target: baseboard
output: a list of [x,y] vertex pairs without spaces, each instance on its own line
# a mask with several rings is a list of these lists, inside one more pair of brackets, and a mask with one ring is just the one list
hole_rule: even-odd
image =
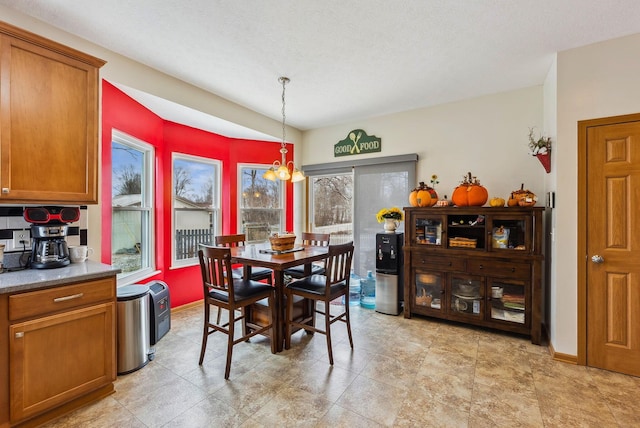
[[177,312],[195,307],[198,307],[203,305],[203,299],[202,299],[192,302],[173,308],[171,308],[171,313]]
[[557,361],[571,364],[576,365],[578,364],[578,360],[577,356],[568,354],[560,353],[556,352],[554,348],[553,347],[552,343],[549,342],[549,350],[553,360]]

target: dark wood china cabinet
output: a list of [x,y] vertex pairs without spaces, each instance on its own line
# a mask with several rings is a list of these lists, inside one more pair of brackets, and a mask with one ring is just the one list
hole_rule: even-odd
[[405,207],[405,263],[404,316],[409,319],[413,314],[440,318],[527,335],[534,344],[540,344],[543,272],[543,207],[433,207],[427,208]]

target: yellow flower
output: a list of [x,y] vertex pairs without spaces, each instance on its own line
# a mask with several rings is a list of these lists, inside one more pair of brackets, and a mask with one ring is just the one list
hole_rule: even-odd
[[396,207],[390,208],[383,208],[376,214],[376,218],[379,223],[383,223],[385,219],[393,219],[401,221],[403,220],[403,212],[400,208]]

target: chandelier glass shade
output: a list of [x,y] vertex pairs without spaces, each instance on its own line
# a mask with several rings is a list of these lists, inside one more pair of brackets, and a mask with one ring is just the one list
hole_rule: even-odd
[[280,160],[275,160],[270,168],[263,174],[263,178],[272,181],[280,180],[285,181],[291,180],[293,183],[301,181],[305,179],[303,172],[296,168],[293,161],[286,161],[286,155],[288,151],[286,147],[285,109],[285,85],[291,80],[286,77],[281,77],[277,80],[282,84],[282,139],[280,152],[282,156]]

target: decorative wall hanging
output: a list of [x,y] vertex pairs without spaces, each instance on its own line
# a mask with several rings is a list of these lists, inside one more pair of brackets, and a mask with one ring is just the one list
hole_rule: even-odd
[[354,155],[377,152],[381,152],[381,139],[373,135],[369,136],[363,129],[355,129],[350,132],[347,137],[334,145],[334,157]]
[[528,146],[533,156],[537,157],[540,162],[543,166],[546,172],[549,173],[551,169],[551,138],[540,136],[536,141],[534,134],[534,128],[529,128],[529,141]]

